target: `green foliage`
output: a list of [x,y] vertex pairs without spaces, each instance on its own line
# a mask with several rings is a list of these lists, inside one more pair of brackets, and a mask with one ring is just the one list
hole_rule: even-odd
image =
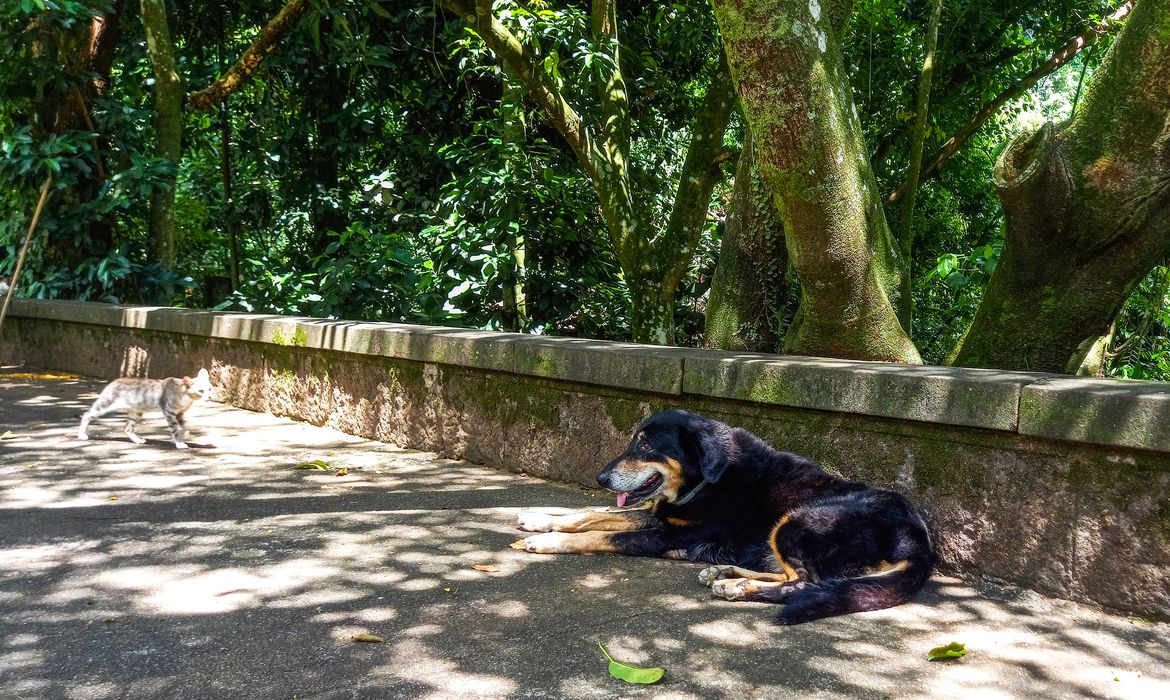
[[[136,2],[126,2],[109,76],[97,76],[75,66],[79,39],[92,20],[112,9],[106,0],[17,0],[0,4],[0,193],[0,276],[10,273],[43,180],[52,175],[53,186],[19,291],[30,296],[199,305],[305,315],[503,328],[509,323],[503,289],[518,280],[527,294],[527,332],[621,339],[630,337],[628,292],[599,211],[597,194],[566,144],[529,100],[507,100],[499,64],[461,20],[425,2],[318,0],[298,28],[278,43],[257,74],[218,111],[185,113],[184,156],[177,169],[175,269],[166,271],[149,259],[146,234],[151,189],[176,167],[154,157],[153,83]],[[1003,246],[1002,215],[988,175],[1004,141],[1043,120],[1064,120],[1072,110],[1083,68],[1089,77],[1104,51],[1104,45],[1074,61],[993,118],[919,195],[914,260],[915,340],[927,361],[941,362],[967,327]],[[629,99],[632,183],[640,213],[657,233],[669,218],[693,119],[721,47],[708,3],[618,3],[623,74]],[[1111,9],[1111,0],[1043,0],[1026,4],[998,1],[947,5],[940,39],[926,152],[933,152],[983,105]],[[857,2],[843,40],[854,93],[882,194],[898,186],[906,166],[914,87],[928,2]],[[599,84],[614,68],[593,41],[588,4],[499,0],[496,15],[521,39],[590,125],[600,119]],[[246,49],[277,6],[257,0],[168,1],[180,72],[192,90],[212,82]],[[1109,374],[1145,378],[1170,378],[1167,306],[1162,267],[1141,284],[1118,319]],[[730,183],[724,183],[713,197],[706,229],[676,299],[677,339],[688,345],[702,338],[703,307],[719,246],[717,229]],[[207,292],[229,273],[228,229],[239,233],[241,286],[226,298]],[[86,94],[84,114],[72,107],[76,93]],[[106,78],[98,95],[89,91],[95,77]],[[525,253],[521,270],[513,253],[520,242]],[[225,197],[225,161],[233,197]]]
[[1116,322],[1114,336],[1107,355],[1106,375],[1136,379],[1170,379],[1170,267],[1163,265],[1155,268],[1140,284],[1136,291],[1127,302]]

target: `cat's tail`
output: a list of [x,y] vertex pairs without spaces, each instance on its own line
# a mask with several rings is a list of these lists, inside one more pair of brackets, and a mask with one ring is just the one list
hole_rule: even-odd
[[816,583],[804,582],[800,585],[795,585],[782,601],[784,606],[777,620],[781,624],[787,625],[798,624],[832,616],[883,609],[909,602],[923,588],[931,573],[931,562],[929,557],[917,557],[900,562],[887,571],[862,577],[824,580]]

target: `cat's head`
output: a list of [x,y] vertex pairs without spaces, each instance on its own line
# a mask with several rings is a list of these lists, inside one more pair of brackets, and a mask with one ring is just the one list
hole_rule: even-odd
[[189,396],[198,399],[207,398],[213,390],[208,370],[202,367],[194,378],[188,377],[183,378],[184,385]]

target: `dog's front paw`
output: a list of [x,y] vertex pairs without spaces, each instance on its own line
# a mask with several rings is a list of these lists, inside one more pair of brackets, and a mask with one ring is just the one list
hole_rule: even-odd
[[565,547],[565,539],[563,533],[547,532],[527,537],[512,543],[510,547],[527,552],[551,554],[567,551]]
[[520,512],[517,517],[517,525],[518,529],[528,532],[547,532],[552,530],[554,520],[556,516],[550,514],[538,512]]
[[735,567],[730,565],[715,565],[703,569],[699,574],[699,581],[710,588],[718,579],[725,579],[733,575]]

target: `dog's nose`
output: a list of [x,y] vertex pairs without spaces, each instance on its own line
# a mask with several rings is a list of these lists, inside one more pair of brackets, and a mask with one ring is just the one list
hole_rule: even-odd
[[599,473],[596,480],[603,488],[610,489],[611,487],[611,482],[614,472],[615,462],[611,462]]

